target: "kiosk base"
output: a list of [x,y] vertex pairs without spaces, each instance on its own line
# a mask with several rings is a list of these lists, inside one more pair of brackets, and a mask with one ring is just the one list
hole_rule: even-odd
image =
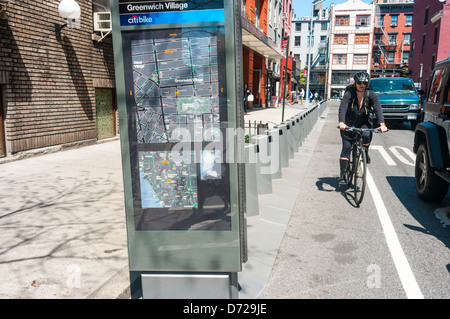
[[[134,277],[130,273],[130,278],[135,278],[134,285],[135,285],[134,294],[132,292],[132,298],[153,299],[238,299],[238,284],[237,273],[179,273],[143,272],[139,275],[135,272]],[[136,289],[139,284],[141,289]]]

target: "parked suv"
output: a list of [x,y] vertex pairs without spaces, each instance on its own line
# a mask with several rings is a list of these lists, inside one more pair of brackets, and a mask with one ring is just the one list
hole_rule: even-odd
[[418,124],[415,130],[414,144],[413,149],[416,154],[415,179],[416,187],[419,197],[427,201],[441,201],[446,195],[449,187],[450,179],[450,159],[449,148],[450,138],[449,134],[450,124],[450,58],[436,64],[426,96],[424,104],[424,122]]
[[421,120],[421,109],[420,98],[411,78],[395,77],[391,77],[389,78],[372,78],[369,83],[369,88],[373,90],[378,96],[383,110],[383,114],[386,121],[396,121],[400,122],[409,121],[413,130]]

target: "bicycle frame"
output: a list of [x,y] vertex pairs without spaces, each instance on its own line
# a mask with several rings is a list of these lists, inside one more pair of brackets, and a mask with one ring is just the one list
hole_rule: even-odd
[[357,207],[361,204],[364,197],[366,185],[367,166],[367,162],[366,153],[365,154],[362,138],[364,132],[374,132],[378,133],[382,131],[379,130],[381,129],[348,127],[344,130],[354,132],[356,133],[356,138],[352,145],[352,151],[347,169],[346,176],[346,182],[349,187],[353,184],[354,197]]

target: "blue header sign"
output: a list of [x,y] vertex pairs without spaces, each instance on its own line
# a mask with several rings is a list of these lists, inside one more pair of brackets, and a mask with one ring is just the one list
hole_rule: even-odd
[[211,1],[199,0],[201,1],[153,1],[143,0],[139,1],[119,0],[120,26],[151,25],[182,23],[196,23],[225,21],[224,6],[223,0]]

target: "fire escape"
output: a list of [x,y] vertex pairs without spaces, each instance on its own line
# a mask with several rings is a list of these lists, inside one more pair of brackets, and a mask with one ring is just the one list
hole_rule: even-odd
[[375,34],[380,34],[381,32],[381,37],[377,36],[374,40],[374,47],[376,48],[373,53],[374,53],[374,65],[375,69],[381,69],[381,75],[385,74],[387,69],[389,70],[396,69],[394,64],[399,64],[401,63],[396,63],[395,59],[390,59],[387,52],[394,52],[394,58],[397,51],[397,39],[393,39],[389,37],[386,33],[382,22],[377,21],[375,28]]

